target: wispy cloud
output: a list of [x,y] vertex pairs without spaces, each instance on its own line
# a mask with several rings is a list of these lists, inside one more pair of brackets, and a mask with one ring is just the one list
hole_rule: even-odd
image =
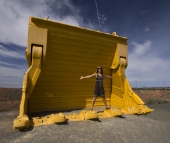
[[132,56],[140,56],[146,54],[151,48],[151,43],[152,45],[151,41],[148,40],[146,41],[142,44],[140,44],[136,42],[132,42],[132,44],[134,47],[133,54],[129,54]]
[[10,65],[10,67],[6,67],[0,66],[0,87],[8,87],[17,88],[21,88],[22,86],[21,87],[22,83],[24,74],[25,73],[27,68],[25,67],[19,67],[15,68],[17,67],[12,68]]
[[148,10],[144,10],[146,11],[143,11],[139,14],[143,14],[148,12]]
[[146,40],[145,42],[141,44],[136,42],[134,42],[131,44],[135,47],[133,47],[133,51],[129,54],[129,59],[127,71],[126,70],[127,76],[130,80],[131,81],[153,81],[164,80],[166,81],[169,76],[170,78],[170,72],[169,74],[170,68],[170,67],[166,66],[170,63],[169,62],[166,58],[166,60],[160,58],[153,54],[152,55],[153,50],[152,43],[150,40]]
[[[0,75],[3,77],[9,77],[7,76],[16,77],[23,77],[24,73],[25,71],[26,73],[26,69],[24,68],[17,68],[17,69],[9,67],[0,67]],[[4,82],[3,80],[2,82]]]
[[2,66],[7,66],[20,67],[24,67],[16,64],[12,64],[8,62],[2,61],[0,61],[0,70]]
[[16,1],[12,0],[1,0],[0,3],[0,33],[0,42],[8,44],[14,44],[26,47],[27,36],[28,26],[28,17],[30,16],[34,16],[38,17],[45,18],[48,16],[50,17],[50,20],[58,21],[61,22],[77,26],[84,26],[90,28],[95,28],[95,26],[89,22],[89,23],[84,24],[83,22],[83,18],[79,15],[79,8],[72,4],[73,3],[69,0],[49,0],[51,1],[45,0],[36,0],[32,1],[28,0],[23,0],[25,1],[19,0]]
[[24,59],[25,59],[25,55],[22,55],[17,52],[9,50],[2,45],[0,45],[0,56],[6,58],[6,57],[11,58]]
[[146,32],[149,32],[150,31],[149,27],[147,27],[143,30]]
[[106,15],[100,14],[99,15],[99,19],[102,24],[104,24],[107,19]]

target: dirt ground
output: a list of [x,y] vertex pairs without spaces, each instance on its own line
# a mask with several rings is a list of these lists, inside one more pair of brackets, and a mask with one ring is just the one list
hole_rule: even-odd
[[90,121],[73,122],[70,121],[66,123],[58,125],[59,124],[46,125],[28,128],[21,131],[17,130],[12,130],[13,120],[15,118],[18,116],[18,111],[6,111],[0,112],[0,142],[5,143],[9,142],[14,143],[21,143],[19,142],[28,143],[35,143],[39,142],[44,143],[48,142],[53,143],[57,143],[55,142],[62,143],[112,143],[110,142],[117,143],[166,143],[170,142],[170,111],[169,113],[170,106],[170,102],[165,104],[161,104],[149,105],[149,107],[155,110],[155,111],[146,115],[139,115],[141,116],[133,115],[125,115],[120,118],[120,117],[109,118],[95,121],[89,120]]

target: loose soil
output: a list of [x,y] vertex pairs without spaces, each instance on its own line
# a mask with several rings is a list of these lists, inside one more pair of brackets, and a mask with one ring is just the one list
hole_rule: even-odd
[[69,121],[64,124],[56,124],[33,127],[19,131],[20,130],[12,130],[13,120],[18,115],[18,111],[6,111],[0,112],[0,142],[5,143],[9,142],[16,143],[21,143],[19,142],[28,143],[35,143],[39,142],[44,143],[48,142],[53,143],[101,143],[160,143],[168,143],[170,140],[170,111],[169,113],[170,106],[170,102],[165,104],[161,104],[149,105],[149,107],[155,110],[155,111],[146,115],[139,115],[141,116],[133,115],[123,115],[120,119],[120,117],[109,118],[95,121],[91,120],[78,122]]

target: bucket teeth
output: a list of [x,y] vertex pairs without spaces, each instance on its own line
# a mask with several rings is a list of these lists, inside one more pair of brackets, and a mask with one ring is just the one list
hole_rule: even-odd
[[112,108],[110,109],[105,109],[103,113],[105,115],[103,117],[107,118],[110,117],[122,116],[124,114],[120,109],[116,108]]
[[24,115],[20,116],[18,116],[15,120],[14,118],[13,129],[19,129],[28,128],[29,126],[30,125],[28,116]]
[[113,116],[121,116],[125,114],[119,109],[115,108],[114,108],[112,110]]
[[92,111],[88,110],[86,111],[82,111],[78,114],[72,114],[68,116],[67,117],[68,120],[72,121],[76,121],[87,120],[98,119],[98,115],[96,111]]
[[138,108],[133,107],[125,108],[127,107],[121,109],[121,111],[125,114],[132,114],[133,115],[140,114],[140,110],[136,109]]
[[120,109],[116,108],[109,108],[111,109],[106,109],[103,111],[97,111],[99,112],[87,110],[88,111],[82,111],[78,114],[71,114],[68,116],[66,116],[67,119],[71,121],[76,121],[91,120],[96,119],[109,118],[118,116],[122,116],[124,114]]
[[35,126],[49,124],[54,124],[66,122],[67,120],[64,114],[62,113],[57,114],[59,115],[53,114],[49,115],[51,116],[40,117],[42,118],[36,117],[32,118],[31,122],[30,120],[30,125]]
[[147,107],[148,106],[144,106],[139,110],[134,107],[126,108],[118,109],[120,108],[116,108],[104,109],[106,110],[95,112],[97,111],[85,110],[82,111],[78,114],[76,113],[66,116],[62,113],[56,114],[52,114],[49,116],[45,116],[40,118],[38,117],[31,118],[33,119],[29,121],[28,116],[25,115],[21,116],[20,116],[14,120],[14,125],[13,129],[20,129],[25,128],[31,126],[35,126],[49,124],[53,124],[66,122],[67,120],[72,121],[77,121],[90,120],[106,118],[110,118],[124,115],[125,114],[134,114],[132,115],[139,114],[145,114],[149,113],[153,111],[154,110]]
[[61,123],[65,122],[66,120],[65,116],[61,113],[57,114],[59,115],[51,114],[50,117],[48,119],[48,124]]
[[85,115],[85,120],[98,119],[98,115],[97,115],[96,111],[83,111]]
[[154,111],[153,109],[149,108],[148,107],[144,105],[140,111],[141,114],[147,114]]

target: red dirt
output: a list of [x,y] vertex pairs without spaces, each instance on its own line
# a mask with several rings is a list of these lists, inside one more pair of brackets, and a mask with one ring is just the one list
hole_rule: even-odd
[[3,98],[4,95],[9,92],[10,89],[11,91],[11,88],[0,88],[0,98]]
[[21,89],[19,88],[0,88],[0,111],[11,110],[19,110],[20,101],[21,95]]
[[0,102],[1,106],[0,104],[0,111],[11,110],[19,110],[20,101],[7,101],[3,102]]
[[159,89],[152,90],[149,89],[145,90],[141,90],[133,91],[145,102],[146,102],[147,105],[148,100],[153,99],[161,101],[166,100],[168,102],[170,102],[170,90],[167,90],[165,93],[165,90],[159,90],[161,89],[157,90]]

